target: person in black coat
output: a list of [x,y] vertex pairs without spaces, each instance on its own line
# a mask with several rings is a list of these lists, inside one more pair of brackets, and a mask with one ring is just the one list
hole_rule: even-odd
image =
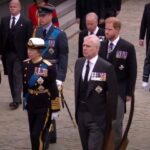
[[115,72],[113,66],[109,63],[103,59],[98,57],[98,53],[100,44],[98,37],[94,35],[90,35],[84,38],[83,47],[83,53],[84,57],[77,59],[75,66],[75,71],[74,75],[75,81],[75,116],[78,127],[82,145],[83,150],[103,150],[104,135],[105,137],[107,127],[109,126],[111,127],[112,120],[116,119],[117,97],[117,82]]
[[83,46],[84,37],[88,35],[92,34],[96,35],[99,39],[100,41],[104,40],[105,36],[104,38],[104,30],[98,27],[98,17],[95,13],[91,12],[92,13],[88,13],[86,16],[86,28],[88,28],[80,32],[79,36],[78,45],[79,46],[78,53],[78,57],[83,57],[83,50],[82,46],[83,48],[82,44]]
[[77,23],[79,23],[79,27],[81,31],[82,30],[86,29],[85,18],[88,13],[93,12],[97,14],[98,16],[99,21],[97,22],[100,24],[104,22],[105,9],[104,4],[104,0],[76,0],[76,15]]
[[3,60],[5,74],[8,74],[9,83],[11,91],[11,93],[13,101],[9,105],[11,109],[15,109],[18,108],[19,104],[21,104],[21,100],[22,82],[22,60],[26,59],[27,57],[27,42],[30,37],[31,37],[32,33],[32,24],[21,16],[20,12],[21,10],[21,5],[19,1],[20,0],[11,0],[9,4],[9,6],[10,16],[5,17],[1,19],[0,28],[0,48],[2,56],[2,62]]
[[[104,13],[104,19],[106,19],[110,17],[116,17],[119,13],[121,9],[121,4],[122,0],[105,0],[104,3],[104,8],[105,6]],[[102,27],[100,28],[105,28],[105,22],[104,22],[98,26]]]
[[46,127],[50,127],[51,121],[49,124],[48,119],[48,117],[50,117],[52,121],[57,115],[60,108],[57,85],[56,84],[56,70],[54,66],[48,61],[42,58],[41,53],[41,48],[45,47],[45,43],[43,39],[39,38],[30,38],[28,42],[28,55],[29,59],[24,60],[23,65],[23,95],[24,109],[26,109],[27,110],[29,125],[30,136],[31,140],[32,150],[45,150],[44,146],[46,141],[45,139]]
[[148,51],[144,62],[143,71],[143,79],[142,82],[143,80],[142,86],[146,91],[150,91],[149,77],[150,73],[150,44],[149,42]]
[[137,74],[137,65],[135,49],[133,45],[119,36],[119,33],[121,28],[121,24],[120,20],[115,17],[111,17],[106,19],[105,24],[106,22],[105,30],[105,34],[106,40],[104,40],[101,44],[100,50],[99,52],[99,56],[103,58],[109,62],[114,66],[117,77],[119,93],[118,98],[118,104],[117,119],[115,123],[114,121],[115,137],[115,146],[117,150],[119,145],[122,138],[122,124],[125,110],[124,112],[125,105],[127,101],[131,101],[134,95],[135,86]]
[[147,4],[146,4],[144,9],[142,18],[141,23],[140,29],[139,40],[139,44],[140,46],[144,46],[144,42],[145,36],[146,34],[146,55],[148,51],[148,46],[150,39],[150,3],[149,3]]

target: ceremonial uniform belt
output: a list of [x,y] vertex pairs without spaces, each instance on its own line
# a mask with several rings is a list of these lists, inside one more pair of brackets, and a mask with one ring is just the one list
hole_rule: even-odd
[[50,94],[48,89],[40,90],[36,89],[34,90],[32,89],[28,89],[28,91],[31,95],[35,95],[47,93],[49,96]]

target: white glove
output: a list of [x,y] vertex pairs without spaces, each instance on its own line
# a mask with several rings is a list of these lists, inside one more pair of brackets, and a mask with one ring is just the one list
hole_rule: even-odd
[[144,82],[143,81],[142,86],[145,91],[149,91],[150,90],[150,86],[148,82]]
[[51,116],[51,120],[54,120],[59,116],[58,112],[53,112]]
[[57,87],[60,92],[62,89],[62,81],[58,80],[56,80]]

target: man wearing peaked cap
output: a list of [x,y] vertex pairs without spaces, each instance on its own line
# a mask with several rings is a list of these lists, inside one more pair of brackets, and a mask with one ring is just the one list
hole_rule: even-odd
[[43,39],[39,38],[30,38],[28,42],[28,55],[29,59],[25,60],[23,63],[23,95],[24,109],[26,109],[28,114],[29,126],[30,136],[31,140],[32,150],[43,150],[44,146],[44,140],[47,122],[47,118],[52,116],[52,114],[56,114],[60,109],[59,99],[58,95],[58,91],[56,83],[56,70],[54,66],[49,62],[41,57],[41,48],[45,48],[45,43]]
[[52,13],[53,12],[55,8],[51,5],[47,4],[44,5],[39,7],[38,10],[39,15],[44,15],[48,13]]
[[[38,11],[39,17],[39,28],[37,28],[35,35],[36,37],[40,37],[44,39],[46,46],[42,53],[43,58],[47,59],[48,60],[57,68],[56,70],[57,74],[56,78],[56,82],[59,90],[61,90],[62,85],[65,80],[67,71],[68,59],[68,51],[69,53],[68,46],[68,40],[65,32],[54,26],[53,27],[52,20],[52,15],[53,7],[47,4],[46,4],[43,6],[39,7]],[[55,137],[51,140],[53,144],[54,143],[56,142],[56,132],[54,132],[53,136],[50,137]],[[56,120],[54,119],[53,119],[54,121]]]
[[[44,5],[46,3],[48,3],[48,0],[34,0],[34,3],[29,6],[28,13],[29,18],[32,22],[34,28],[38,26],[38,17],[37,13],[38,7]],[[52,13],[52,21],[53,25],[59,27],[59,24],[56,10],[54,6],[50,4],[54,9]]]

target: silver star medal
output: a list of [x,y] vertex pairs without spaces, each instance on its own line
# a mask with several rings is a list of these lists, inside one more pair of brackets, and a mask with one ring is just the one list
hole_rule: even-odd
[[44,86],[40,85],[38,88],[39,91],[43,91],[45,89]]
[[101,86],[97,86],[95,89],[95,90],[99,95],[101,93],[103,89],[102,88]]
[[52,48],[51,49],[50,47],[49,52],[51,55],[54,53],[54,49]]
[[124,69],[124,65],[120,65],[119,68],[119,70],[123,70]]
[[44,81],[42,77],[39,77],[38,81],[37,79],[38,84],[41,84],[39,85],[43,84]]

